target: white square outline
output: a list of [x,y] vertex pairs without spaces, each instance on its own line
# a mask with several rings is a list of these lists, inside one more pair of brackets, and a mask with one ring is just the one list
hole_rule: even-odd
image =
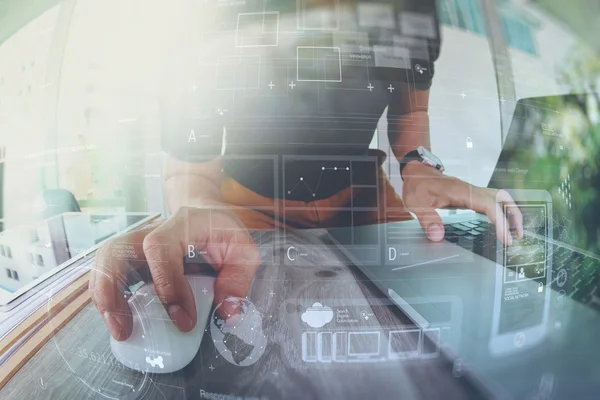
[[[332,358],[334,362],[347,362],[348,356],[348,349],[347,344],[348,346],[347,338],[348,332],[342,331],[338,332],[334,332],[333,337],[333,346],[332,344],[333,352],[333,356]],[[346,346],[344,354],[338,354],[337,347],[338,343],[341,343],[342,346]],[[340,339],[337,337],[340,336]],[[342,337],[345,336],[345,338]]]
[[[342,72],[341,55],[341,51],[340,47],[315,46],[297,46],[297,50],[296,59],[297,62],[296,69],[297,74],[296,79],[297,82],[342,82]],[[339,72],[340,80],[334,80],[326,79],[322,80],[314,79],[299,79],[299,49],[330,49],[337,50],[338,54],[338,58]]]
[[303,0],[297,0],[296,27],[297,30],[302,32],[305,31],[311,31],[332,32],[339,31],[340,23],[340,0],[334,0],[334,7],[336,18],[336,24],[335,28],[307,28],[305,23],[306,19],[306,9],[305,9]]
[[[323,332],[318,332],[317,337],[317,358],[319,362],[325,363],[329,363],[333,361],[334,353],[335,353],[334,346],[334,341],[333,337],[334,332],[328,331]],[[330,336],[330,355],[325,357],[323,355],[323,336],[328,335]]]
[[[315,331],[310,331],[308,332],[303,332],[302,337],[302,360],[305,362],[317,362],[319,356],[318,351],[318,345],[317,332]],[[313,349],[315,353],[314,354],[314,359],[312,355],[309,360],[309,357],[308,359],[307,342],[308,342],[307,337],[309,334],[314,335],[314,340],[315,348]]]
[[[235,48],[246,48],[267,47],[274,47],[278,46],[279,32],[279,22],[280,20],[278,11],[269,11],[265,12],[240,13],[239,12],[237,19],[236,27]],[[244,15],[266,15],[269,14],[273,14],[277,16],[276,21],[276,27],[275,44],[257,45],[240,45],[239,43],[240,33],[239,29],[240,21],[240,17]],[[264,25],[262,28],[264,34]]]
[[[422,358],[434,358],[438,356],[439,352],[441,337],[441,328],[436,327],[432,328],[424,329],[421,338],[421,346],[420,353]],[[435,344],[435,351],[428,353],[424,353],[423,349],[425,340],[425,335],[433,343]],[[435,339],[435,342],[430,335],[426,335],[427,332],[432,333]]]
[[[353,356],[375,356],[380,354],[381,348],[381,331],[370,331],[360,332],[354,331],[356,332],[348,332],[347,339],[348,343],[347,354],[348,357]],[[352,335],[371,335],[376,333],[377,337],[377,351],[369,353],[356,353],[351,351],[350,339]]]
[[[393,330],[389,332],[390,339],[388,342],[388,358],[391,360],[399,359],[416,358],[419,356],[421,348],[422,337],[422,333],[420,329],[410,329],[406,330]],[[412,332],[418,332],[418,340],[416,350],[404,351],[393,351],[392,346],[392,342],[391,338],[392,334],[399,333],[410,333]]]

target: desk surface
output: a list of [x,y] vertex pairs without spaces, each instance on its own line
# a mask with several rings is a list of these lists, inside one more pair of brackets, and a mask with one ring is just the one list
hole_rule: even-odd
[[[327,266],[262,265],[257,274],[249,298],[269,321],[262,324],[268,340],[267,350],[259,361],[248,367],[233,366],[217,355],[209,334],[205,335],[200,349],[192,363],[182,370],[171,374],[144,374],[125,368],[114,360],[110,350],[108,333],[93,304],[89,304],[44,346],[8,383],[2,390],[2,399],[42,398],[60,399],[124,398],[129,399],[181,399],[210,398],[206,393],[267,399],[337,399],[462,398],[479,398],[468,383],[451,375],[452,365],[441,356],[427,359],[385,361],[380,363],[304,363],[297,344],[303,330],[300,324],[289,323],[291,314],[297,313],[285,304],[292,299],[350,299],[360,305],[369,304],[379,324],[403,324],[409,322],[405,317],[389,308],[374,307],[388,302],[358,273],[341,261],[333,262],[330,254],[322,254],[327,260]],[[314,240],[320,232],[315,232],[312,238],[297,238],[294,240]],[[283,258],[283,247],[278,250]]]

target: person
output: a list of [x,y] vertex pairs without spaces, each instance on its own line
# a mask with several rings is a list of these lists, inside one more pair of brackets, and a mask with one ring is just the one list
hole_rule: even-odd
[[[182,46],[176,47],[163,71],[160,96],[162,146],[166,153],[165,190],[170,216],[150,226],[114,239],[98,250],[88,289],[113,338],[124,341],[132,331],[132,317],[123,293],[122,278],[130,268],[148,271],[159,296],[174,324],[182,331],[190,331],[197,323],[193,294],[185,277],[184,257],[190,244],[203,251],[203,257],[219,273],[215,285],[216,304],[231,296],[245,298],[262,257],[248,230],[321,228],[401,221],[416,217],[430,241],[442,241],[445,229],[435,208],[462,207],[485,213],[493,222],[497,222],[497,200],[511,203],[509,194],[472,185],[425,164],[413,154],[419,147],[431,150],[428,113],[429,95],[441,41],[434,0],[385,3],[356,2],[341,0],[335,10],[322,1],[307,1],[301,18],[296,18],[296,9],[253,10],[250,5],[240,8],[217,7],[206,9],[196,36],[200,38],[191,61],[179,54]],[[369,148],[380,119],[385,112],[391,153],[402,165],[402,198],[396,192],[382,168],[387,153]],[[110,248],[116,243],[133,245],[136,255],[133,260],[115,259]],[[497,236],[509,244],[512,239],[506,223],[496,224]],[[522,234],[516,214],[510,222]],[[363,212],[351,211],[358,204]]]

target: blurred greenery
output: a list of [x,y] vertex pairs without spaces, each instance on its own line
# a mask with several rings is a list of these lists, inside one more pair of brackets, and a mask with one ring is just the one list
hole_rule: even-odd
[[[572,194],[578,196],[574,200],[574,218],[575,224],[580,224],[581,228],[575,228],[576,243],[581,247],[600,255],[600,109],[600,94],[598,87],[600,80],[600,57],[591,49],[579,43],[572,48],[563,67],[558,72],[558,82],[569,88],[574,95],[565,97],[565,101],[580,111],[580,116],[583,120],[584,128],[578,130],[579,135],[574,138],[579,147],[577,154],[570,154],[568,168],[572,170],[583,171],[582,179],[575,185],[577,192]],[[580,128],[574,121],[572,130]]]
[[571,94],[522,100],[515,113],[515,120],[506,144],[506,151],[501,160],[508,168],[528,169],[526,173],[505,173],[500,183],[506,187],[549,190],[553,198],[554,238],[600,255],[600,97],[598,91],[598,84],[600,77],[600,60],[593,52],[579,46],[573,48],[567,60],[558,72],[559,83],[570,90]]

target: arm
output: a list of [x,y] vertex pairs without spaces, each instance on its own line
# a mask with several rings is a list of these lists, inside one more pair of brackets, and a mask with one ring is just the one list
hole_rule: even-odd
[[221,170],[221,161],[220,156],[210,161],[193,163],[179,160],[171,156],[168,156],[165,167],[165,185],[166,197],[170,213],[173,214],[183,207],[195,207],[200,208],[217,205],[222,205],[223,201],[220,189],[220,185],[223,177]]
[[406,83],[399,87],[401,95],[394,98],[394,102],[389,105],[388,114],[388,138],[394,154],[399,162],[408,152],[413,150],[420,146],[423,146],[430,150],[429,121],[428,107],[429,97],[429,89],[423,90],[417,90],[410,88]]
[[[513,203],[508,193],[474,186],[457,178],[445,175],[439,171],[416,161],[408,162],[403,171],[403,199],[407,208],[414,213],[430,240],[439,241],[444,238],[444,227],[441,219],[435,209],[449,207],[469,208],[487,215],[496,225],[496,234],[505,243],[510,245],[512,240],[509,230],[503,228],[509,225],[496,202]],[[429,120],[428,110],[429,90],[414,90],[404,84],[402,90],[388,109],[388,137],[395,157],[400,161],[409,152],[420,146],[430,149]],[[511,216],[511,225],[516,228],[518,238],[522,238],[522,218],[519,212]],[[505,220],[501,223],[497,223],[499,219]]]

